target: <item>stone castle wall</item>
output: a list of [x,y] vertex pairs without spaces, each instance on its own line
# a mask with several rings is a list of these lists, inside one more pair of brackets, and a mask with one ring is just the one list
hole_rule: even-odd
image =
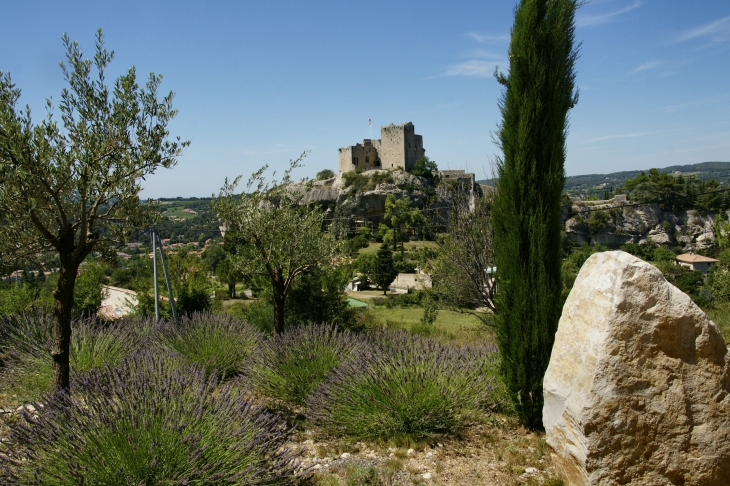
[[473,189],[475,184],[475,175],[472,173],[467,173],[463,170],[440,170],[435,173],[441,180],[446,181],[456,181],[459,183],[463,184],[470,189]]
[[356,170],[358,168],[365,170],[381,167],[381,161],[379,155],[380,140],[374,142],[367,139],[361,144],[359,143],[353,146],[345,147],[339,149],[339,162],[340,172],[347,172]]
[[410,170],[414,167],[415,161],[424,156],[423,140],[421,135],[415,134],[414,126],[410,121],[399,125],[392,124],[385,126],[381,126],[381,140],[370,140],[366,139],[360,144],[339,149],[339,161],[340,173],[350,172],[359,168],[363,170],[378,168]]

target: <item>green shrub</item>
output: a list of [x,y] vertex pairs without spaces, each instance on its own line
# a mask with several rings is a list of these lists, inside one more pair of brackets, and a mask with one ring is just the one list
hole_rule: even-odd
[[44,405],[34,404],[36,412],[26,411],[20,421],[12,425],[9,438],[0,445],[0,484],[78,485],[93,484],[112,486],[132,485],[213,484],[249,485],[253,484],[280,485],[295,484],[298,466],[295,454],[285,447],[291,435],[284,421],[268,413],[229,387],[220,387],[214,376],[209,377],[198,368],[182,368],[146,353],[123,361],[118,368],[110,367],[75,376],[71,384],[72,394],[61,393],[42,397]]
[[653,261],[657,262],[662,261],[667,261],[672,262],[676,259],[676,254],[672,251],[665,247],[659,246],[654,249],[653,254]]
[[350,188],[353,193],[361,192],[365,189],[369,181],[368,177],[356,172],[345,172],[342,177],[344,184],[345,188]]
[[316,180],[322,180],[329,179],[335,176],[334,172],[332,170],[328,169],[324,169],[316,174]]
[[[3,353],[7,362],[3,378],[4,388],[13,390],[21,401],[38,398],[41,393],[50,391],[52,380],[52,364],[51,351],[53,318],[51,314],[36,312],[16,316],[3,321]],[[115,364],[144,342],[147,330],[153,324],[149,321],[136,319],[105,324],[92,320],[76,320],[72,322],[72,332],[70,346],[70,365],[72,374],[102,367],[106,364]]]
[[424,293],[420,291],[416,291],[403,294],[391,294],[385,297],[385,305],[389,308],[403,308],[420,306],[424,298]]
[[482,364],[495,349],[480,345],[455,346],[403,332],[384,331],[373,335],[373,345],[357,356],[357,360],[345,362],[332,371],[307,402],[313,422],[333,433],[368,439],[407,437],[418,439],[438,434],[455,433],[463,428],[467,412],[478,407],[479,403],[485,400],[492,388],[491,379],[483,373]]
[[248,360],[256,346],[261,340],[260,333],[252,326],[233,317],[216,315],[207,314],[193,314],[191,318],[183,317],[179,325],[169,321],[161,325],[159,331],[159,339],[162,344],[172,349],[181,355],[189,362],[203,367],[206,373],[216,373],[219,378],[234,376],[242,373],[248,367]]
[[720,331],[725,341],[726,345],[730,345],[730,305],[724,304],[726,305],[720,305],[713,309],[709,309],[706,311],[708,316],[716,325]]
[[411,325],[410,332],[413,334],[426,337],[434,336],[438,331],[433,324],[420,321],[415,323]]
[[352,257],[357,257],[360,249],[363,249],[369,247],[369,235],[358,233],[358,234],[348,240],[347,239],[347,244],[348,252]]
[[600,210],[595,210],[591,212],[591,213],[587,221],[588,230],[591,235],[595,234],[606,228],[611,220],[610,215],[606,211]]
[[273,333],[274,327],[274,311],[273,307],[266,298],[261,298],[247,305],[243,304],[237,305],[232,311],[237,316],[242,315],[244,320],[262,332],[268,334]]
[[4,285],[0,292],[0,318],[5,317],[9,317],[15,314],[26,312],[33,308],[37,297],[30,285],[21,286],[17,284],[13,283],[8,285]]
[[421,323],[425,325],[433,325],[437,318],[438,310],[436,304],[431,297],[423,299],[423,303],[424,311],[423,315],[421,319]]
[[501,413],[510,415],[516,413],[515,407],[503,378],[500,373],[501,361],[500,357],[498,353],[491,353],[482,363],[481,372],[489,379],[492,386],[485,397],[480,401],[480,407],[490,413]]
[[377,329],[381,326],[381,322],[377,315],[372,311],[368,308],[363,308],[356,313],[355,324],[353,325],[353,329],[364,330],[372,330]]
[[394,180],[390,172],[372,172],[367,175],[362,174],[363,170],[355,170],[357,171],[344,173],[342,176],[345,188],[350,188],[353,193],[362,192],[375,189],[379,184],[386,183],[392,184]]
[[376,186],[384,183],[393,184],[394,180],[390,172],[376,172],[371,175],[369,187],[375,189]]
[[348,331],[339,331],[335,326],[322,324],[302,326],[290,329],[281,334],[272,336],[261,344],[254,355],[249,380],[253,388],[262,394],[296,404],[303,404],[311,393],[330,372],[333,368],[350,359],[363,348],[362,340]]

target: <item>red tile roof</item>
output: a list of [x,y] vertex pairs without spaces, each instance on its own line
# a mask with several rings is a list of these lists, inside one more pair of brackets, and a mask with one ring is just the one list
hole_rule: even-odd
[[676,258],[677,261],[685,263],[716,263],[720,261],[713,258],[693,254],[689,253],[687,254],[678,255]]

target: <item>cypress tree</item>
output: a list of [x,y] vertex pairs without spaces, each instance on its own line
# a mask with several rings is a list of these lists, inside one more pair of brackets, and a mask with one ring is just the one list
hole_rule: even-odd
[[579,48],[574,45],[575,13],[580,0],[521,0],[516,9],[509,50],[510,70],[508,76],[495,71],[496,78],[504,87],[499,104],[503,119],[497,130],[497,143],[504,155],[497,160],[498,183],[493,205],[494,247],[497,270],[496,317],[496,336],[502,359],[502,372],[522,423],[531,427],[542,427],[542,380],[548,364],[561,309],[561,227],[560,202],[565,179],[564,166],[568,125],[567,111],[577,103],[574,68]]
[[376,255],[373,279],[375,284],[383,289],[384,295],[387,294],[388,287],[398,275],[398,272],[395,266],[392,252],[384,242],[381,246]]

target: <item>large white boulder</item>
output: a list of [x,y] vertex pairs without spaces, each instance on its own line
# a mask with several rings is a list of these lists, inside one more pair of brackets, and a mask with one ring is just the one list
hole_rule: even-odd
[[717,327],[685,294],[667,282],[656,268],[625,252],[615,251],[595,254],[586,261],[564,306],[544,383],[544,400],[543,420],[553,460],[568,485],[690,485],[717,486],[730,484],[730,356]]

